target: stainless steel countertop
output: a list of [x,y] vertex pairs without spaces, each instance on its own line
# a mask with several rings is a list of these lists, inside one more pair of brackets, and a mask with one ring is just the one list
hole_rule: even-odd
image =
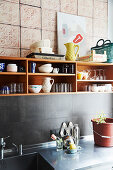
[[[39,151],[39,152],[46,161],[56,170],[70,170],[83,169],[83,170],[87,169],[91,169],[94,167],[95,170],[100,170],[102,166],[103,168],[102,170],[103,170],[105,166],[106,165],[109,163],[110,163],[110,167],[112,167],[113,163],[113,147],[100,147],[95,145],[92,136],[88,136],[81,139],[79,144],[82,148],[82,150],[74,154],[67,154],[65,150],[57,152],[56,149],[56,147],[47,148]],[[108,169],[106,169],[104,170],[110,170]],[[113,168],[110,168],[110,169],[111,170]],[[98,168],[99,166],[99,169]]]
[[[67,154],[66,150],[61,151],[57,152],[56,149],[56,145],[55,141],[38,144],[34,145],[24,146],[23,149],[23,156],[26,155],[28,155],[34,153],[39,153],[55,170],[113,170],[112,168],[113,166],[113,147],[104,147],[96,146],[94,143],[93,136],[85,136],[81,138],[80,141],[79,145],[80,145],[82,149],[78,152],[74,154]],[[12,157],[17,157],[20,155],[15,155],[13,152],[11,157],[10,152],[11,152],[10,150],[6,153],[9,153],[9,156],[4,159],[14,158]]]

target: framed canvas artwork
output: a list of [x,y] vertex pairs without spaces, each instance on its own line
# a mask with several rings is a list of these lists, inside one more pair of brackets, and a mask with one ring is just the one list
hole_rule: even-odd
[[[77,45],[79,45],[79,56],[85,56],[86,54],[86,47],[85,49],[86,43],[86,22],[85,17],[84,17],[73,15],[68,14],[59,12],[57,14],[57,30],[58,46],[58,53],[60,54],[64,54],[65,56],[66,50],[66,49],[64,45],[65,43],[72,42],[76,44]],[[76,48],[75,49],[76,51]]]

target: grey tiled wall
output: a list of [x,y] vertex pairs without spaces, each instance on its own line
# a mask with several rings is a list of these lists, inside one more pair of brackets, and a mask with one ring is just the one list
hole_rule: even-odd
[[90,119],[97,113],[103,112],[108,114],[111,118],[112,114],[112,95],[110,94],[80,94],[78,95],[62,95],[40,96],[32,96],[4,97],[0,97],[0,137],[11,136],[9,137],[11,138],[6,141],[10,143],[13,142],[17,144],[34,144],[42,142],[45,142],[50,140],[50,136],[49,135],[50,129],[56,129],[60,128],[62,122],[65,121],[71,121],[74,123],[78,123],[81,131],[81,135],[88,135],[92,134],[91,125]]

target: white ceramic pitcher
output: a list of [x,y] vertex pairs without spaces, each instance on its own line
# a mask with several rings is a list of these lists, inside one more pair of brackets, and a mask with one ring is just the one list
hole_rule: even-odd
[[[42,88],[44,93],[46,93],[50,92],[53,84],[54,83],[54,79],[53,79],[50,77],[45,77],[43,83],[43,87]],[[51,81],[52,81],[52,82],[51,83]]]

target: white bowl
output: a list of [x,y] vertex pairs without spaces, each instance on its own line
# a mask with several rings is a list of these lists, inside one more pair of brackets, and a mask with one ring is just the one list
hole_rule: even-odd
[[[41,91],[42,87],[42,85],[29,85],[29,88],[28,88],[31,93],[39,93]],[[31,86],[32,86],[32,87],[31,88]]]
[[39,67],[51,67],[53,65],[51,64],[44,64]]
[[38,88],[39,86],[43,86],[41,85],[28,85],[29,88]]
[[53,68],[54,67],[47,67],[43,66],[45,67],[42,66],[37,68],[40,70],[38,71],[44,73],[48,73],[52,72]]

